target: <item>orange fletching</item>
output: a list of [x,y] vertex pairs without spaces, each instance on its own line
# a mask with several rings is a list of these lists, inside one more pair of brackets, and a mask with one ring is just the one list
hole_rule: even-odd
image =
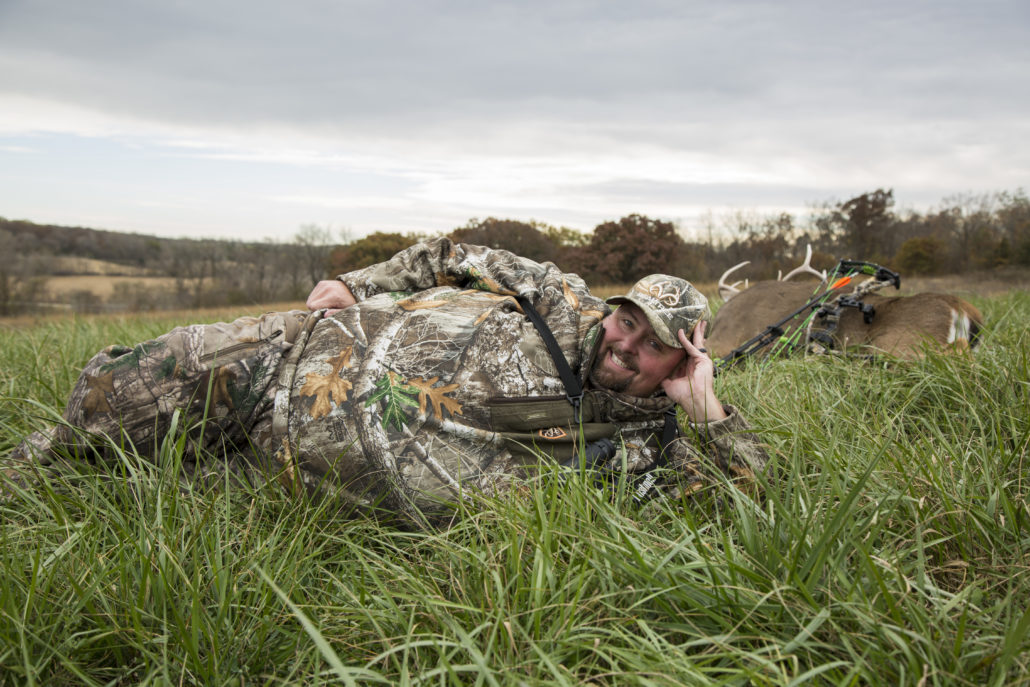
[[829,290],[835,290],[844,286],[845,286],[851,282],[852,278],[851,276],[846,276],[839,279],[831,285]]

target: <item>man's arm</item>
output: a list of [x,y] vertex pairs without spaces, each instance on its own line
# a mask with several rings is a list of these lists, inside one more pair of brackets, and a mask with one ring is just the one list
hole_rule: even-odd
[[756,482],[758,474],[764,472],[769,459],[766,448],[735,407],[723,404],[714,393],[714,364],[704,349],[704,335],[707,322],[701,321],[689,339],[680,329],[678,337],[688,357],[671,377],[661,383],[667,395],[683,409],[692,431],[672,443],[669,452],[671,465],[685,481],[686,490],[691,491],[711,482],[712,475],[707,472],[712,463],[742,486]]
[[409,247],[382,263],[341,275],[337,279],[346,285],[354,298],[359,302],[371,296],[386,292],[409,292],[425,290],[437,286],[453,286],[488,291],[504,295],[529,294],[538,291],[543,281],[550,276],[562,276],[560,271],[551,264],[542,265],[504,250],[456,243],[444,238],[438,238]]
[[767,448],[737,409],[725,404],[726,418],[701,424],[691,422],[685,435],[678,438],[671,443],[666,452],[667,462],[665,466],[675,478],[660,480],[665,489],[677,487],[687,494],[720,482],[719,471],[736,483],[740,489],[762,491],[763,485],[770,477],[768,468],[769,456]]
[[586,292],[585,284],[575,275],[565,275],[550,262],[543,265],[505,250],[452,242],[444,237],[411,246],[384,262],[337,276],[336,280],[325,280],[318,283],[307,298],[307,307],[311,309],[328,308],[330,313],[384,292],[414,292],[445,285],[476,289],[505,295],[537,293],[549,278],[560,284],[564,279],[574,290]]

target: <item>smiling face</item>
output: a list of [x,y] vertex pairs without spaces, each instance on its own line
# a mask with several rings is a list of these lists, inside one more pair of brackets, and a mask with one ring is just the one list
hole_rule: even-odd
[[683,349],[669,346],[659,340],[642,310],[632,303],[625,303],[603,320],[604,336],[589,378],[595,386],[639,397],[648,397],[658,389],[661,381],[669,377],[686,356]]

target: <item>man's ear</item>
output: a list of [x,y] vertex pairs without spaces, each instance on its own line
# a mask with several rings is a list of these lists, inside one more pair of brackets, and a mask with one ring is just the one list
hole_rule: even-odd
[[684,357],[676,366],[669,375],[668,379],[676,379],[685,376],[687,373],[687,365],[690,357],[686,355],[684,350]]

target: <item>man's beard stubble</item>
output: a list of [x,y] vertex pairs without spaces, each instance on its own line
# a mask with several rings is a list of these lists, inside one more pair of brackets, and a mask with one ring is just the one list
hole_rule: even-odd
[[625,392],[628,388],[632,380],[632,377],[625,378],[617,377],[612,373],[606,370],[602,369],[602,362],[607,354],[606,350],[599,352],[594,362],[588,377],[590,384],[596,388],[609,390],[620,393]]

